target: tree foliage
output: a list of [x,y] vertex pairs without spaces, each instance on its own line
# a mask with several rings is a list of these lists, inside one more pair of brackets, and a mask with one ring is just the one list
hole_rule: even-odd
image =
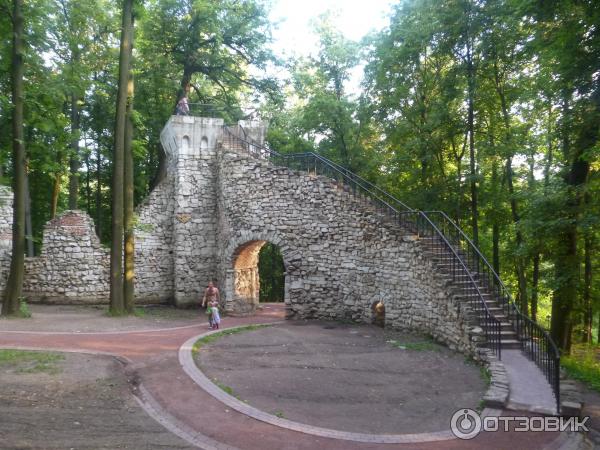
[[[522,310],[550,328],[560,346],[567,350],[573,340],[589,340],[600,322],[598,237],[600,147],[598,140],[600,117],[600,10],[593,0],[442,0],[404,0],[391,8],[388,26],[357,43],[348,39],[333,26],[333,15],[323,15],[314,23],[319,45],[312,55],[283,62],[290,75],[279,82],[266,75],[269,68],[280,63],[271,52],[267,1],[149,0],[136,3],[136,47],[133,54],[136,95],[132,141],[135,204],[139,203],[164,176],[164,157],[158,137],[180,96],[187,94],[192,104],[217,104],[209,113],[233,121],[255,113],[270,121],[268,143],[281,152],[319,152],[376,183],[416,209],[445,211],[474,238],[513,292]],[[91,213],[103,243],[112,237],[111,187],[113,171],[114,118],[118,87],[120,6],[108,1],[33,0],[24,3],[25,25],[23,140],[28,152],[25,171],[29,182],[31,233],[38,252],[43,224],[56,213],[74,205]],[[12,183],[16,177],[12,147],[11,47],[12,15],[7,1],[0,4],[0,183]],[[352,89],[351,78],[364,67],[361,93]]]

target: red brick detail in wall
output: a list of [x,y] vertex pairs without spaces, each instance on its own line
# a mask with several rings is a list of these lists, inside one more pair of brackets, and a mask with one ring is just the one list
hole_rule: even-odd
[[67,213],[52,220],[48,225],[49,228],[59,229],[63,229],[67,233],[74,235],[84,235],[88,232],[88,228],[84,216],[74,213]]

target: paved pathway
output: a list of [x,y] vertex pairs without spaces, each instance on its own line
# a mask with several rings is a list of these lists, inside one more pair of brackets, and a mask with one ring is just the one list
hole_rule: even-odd
[[539,411],[540,413],[553,414],[556,412],[556,401],[551,387],[541,370],[519,350],[502,350],[502,360],[508,375],[510,384],[509,407],[517,410],[524,407],[531,411]]
[[[476,439],[465,441],[452,438],[438,441],[401,444],[377,444],[322,437],[283,428],[251,418],[223,404],[198,386],[191,377],[186,374],[179,361],[178,354],[180,347],[189,339],[207,331],[205,322],[196,325],[169,329],[122,332],[92,333],[73,333],[0,331],[0,348],[47,349],[110,354],[128,360],[127,370],[140,382],[140,402],[147,412],[174,432],[201,448],[212,449],[238,448],[251,450],[288,449],[324,450],[333,449],[347,450],[360,449],[444,450],[495,449],[528,450],[561,448],[565,437],[555,433],[524,433],[508,432],[482,433]],[[249,318],[226,318],[225,325],[229,327],[252,323],[270,323],[282,320],[284,316],[283,305],[277,305],[266,309],[256,316]]]

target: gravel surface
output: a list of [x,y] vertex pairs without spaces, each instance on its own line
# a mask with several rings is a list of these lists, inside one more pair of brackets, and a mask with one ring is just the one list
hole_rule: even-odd
[[108,307],[104,306],[58,305],[28,305],[33,315],[28,319],[0,318],[0,331],[24,331],[51,332],[112,332],[167,328],[194,325],[201,321],[206,321],[204,313],[199,309],[178,309],[167,306],[149,306],[136,308],[137,315],[116,318],[107,316]]
[[465,360],[464,356],[432,342],[426,337],[409,334],[385,332],[377,327],[315,322],[291,322],[284,324],[224,336],[201,348],[196,357],[200,369],[224,389],[251,405],[274,415],[307,424],[346,431],[374,433],[415,433],[448,430],[451,416],[459,408],[477,408],[486,389],[486,383],[478,366]]
[[46,370],[35,370],[33,362],[21,361],[0,364],[0,449],[152,449],[192,449],[190,445],[169,432],[143,411],[132,395],[131,388],[119,362],[112,357],[94,356],[66,353],[62,359],[52,362]]

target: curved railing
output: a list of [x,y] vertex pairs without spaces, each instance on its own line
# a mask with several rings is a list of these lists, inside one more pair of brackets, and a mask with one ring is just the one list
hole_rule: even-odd
[[507,318],[512,325],[516,333],[522,349],[538,366],[550,383],[555,393],[558,407],[560,403],[559,388],[560,352],[548,332],[539,324],[521,312],[509,291],[489,262],[465,233],[443,211],[429,211],[425,213],[437,224],[443,234],[449,239],[450,243],[462,251],[467,266],[479,275],[479,280],[495,297]]
[[381,213],[385,214],[397,224],[421,236],[430,238],[430,250],[434,257],[441,258],[451,254],[450,273],[453,281],[466,280],[462,285],[461,292],[466,298],[477,298],[479,307],[475,311],[488,343],[494,352],[501,358],[501,323],[490,311],[479,285],[485,286],[500,304],[509,321],[514,327],[522,348],[525,352],[541,369],[554,391],[558,408],[559,402],[559,376],[560,358],[558,350],[548,333],[538,324],[520,312],[509,292],[487,260],[463,231],[444,213],[440,211],[425,212],[414,210],[382,189],[340,165],[322,156],[312,152],[289,154],[282,154],[254,142],[240,124],[232,127],[225,127],[225,135],[232,143],[253,156],[271,161],[273,164],[326,176],[344,184],[347,190],[358,198],[367,200]]

